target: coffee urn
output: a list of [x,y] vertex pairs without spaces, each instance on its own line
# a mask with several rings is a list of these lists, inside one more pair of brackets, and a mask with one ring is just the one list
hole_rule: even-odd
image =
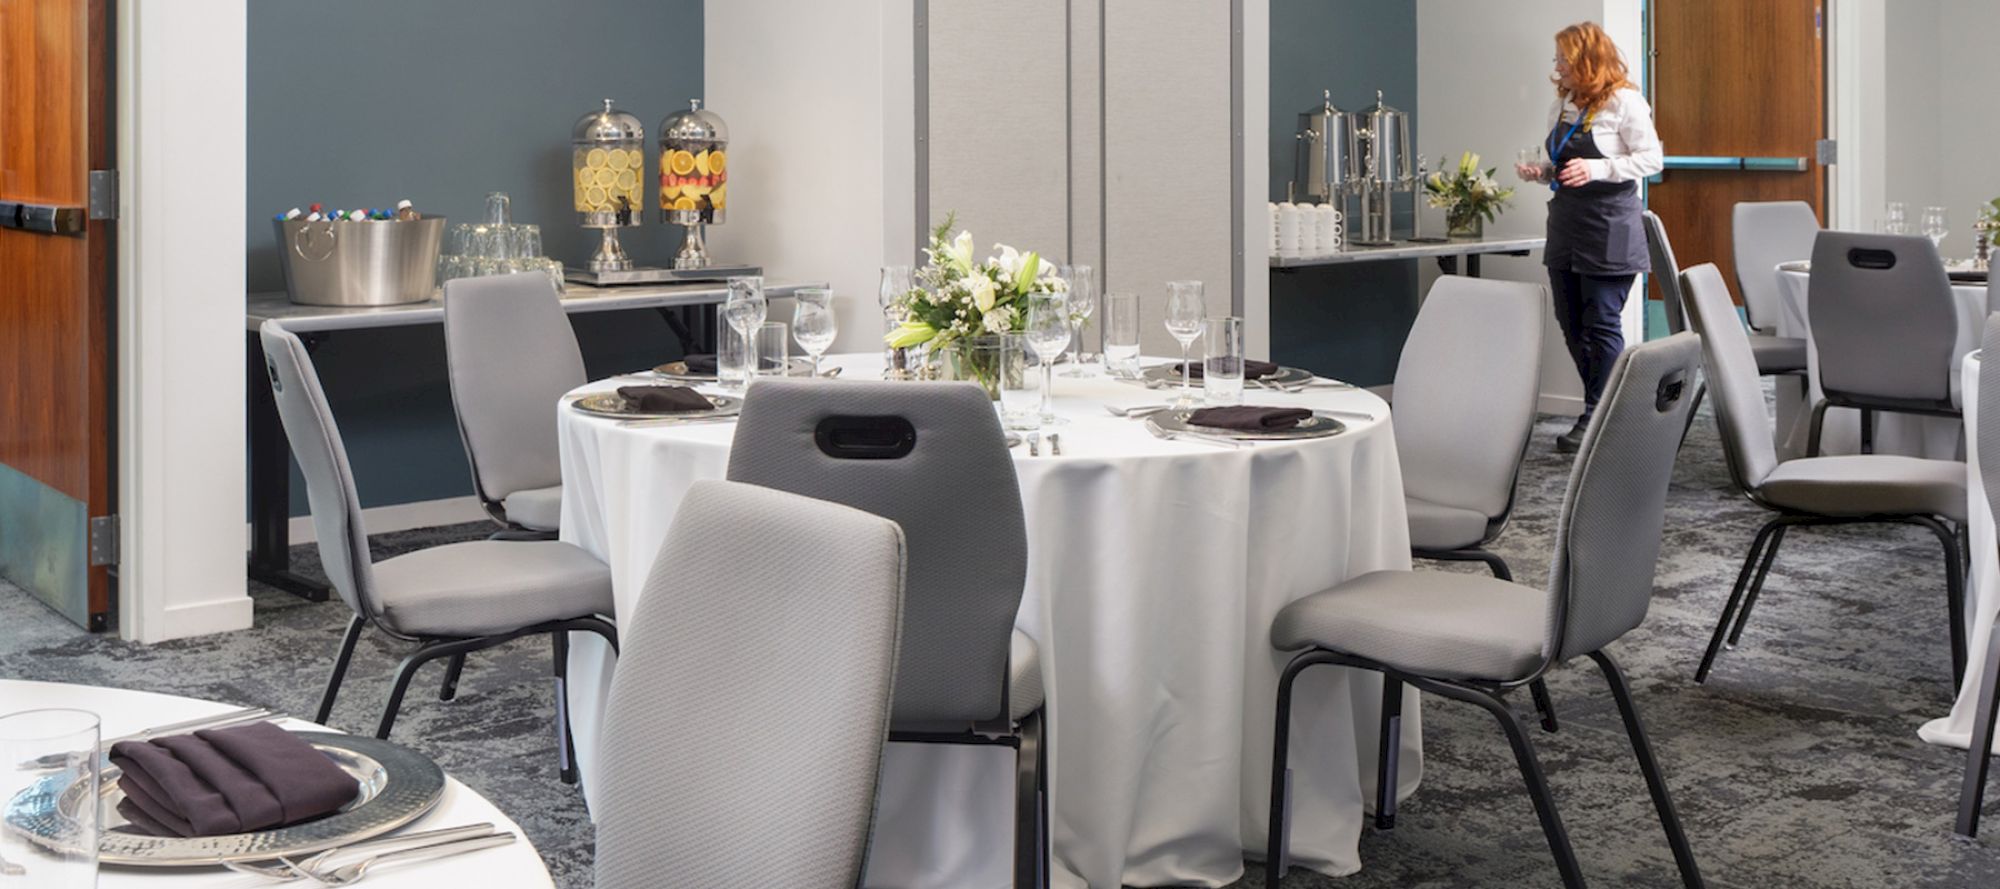
[[[1354,116],[1335,107],[1331,101],[1330,90],[1325,93],[1322,107],[1300,114],[1295,144],[1295,171],[1293,191],[1286,199],[1295,201],[1308,199],[1332,204],[1346,216],[1348,197],[1357,193],[1358,182],[1353,165],[1355,138],[1352,124]],[[1296,193],[1303,182],[1303,196]]]
[[1355,146],[1353,158],[1361,203],[1360,224],[1355,244],[1365,246],[1388,246],[1393,240],[1394,195],[1399,192],[1414,192],[1418,182],[1412,171],[1407,113],[1386,105],[1380,90],[1375,107],[1353,115],[1352,128]]

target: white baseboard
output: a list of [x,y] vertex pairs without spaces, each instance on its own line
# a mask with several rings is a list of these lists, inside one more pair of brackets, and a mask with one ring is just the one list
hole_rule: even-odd
[[1539,396],[1537,409],[1539,413],[1566,416],[1580,416],[1583,408],[1583,398],[1579,395],[1543,393]]
[[[433,526],[491,520],[476,496],[460,497],[374,507],[363,510],[363,520],[370,534],[389,533]],[[311,541],[314,537],[311,516],[292,517],[289,522],[289,537],[294,544]],[[250,539],[251,527],[245,523],[246,548]]]
[[192,603],[169,605],[162,611],[160,634],[150,641],[159,641],[249,629],[253,624],[253,601],[246,595],[237,595],[228,598]]

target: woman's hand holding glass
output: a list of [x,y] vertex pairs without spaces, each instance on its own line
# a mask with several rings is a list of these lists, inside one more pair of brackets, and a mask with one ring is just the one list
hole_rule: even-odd
[[1572,158],[1562,167],[1557,179],[1562,186],[1571,188],[1583,186],[1592,181],[1592,175],[1587,160],[1580,158]]

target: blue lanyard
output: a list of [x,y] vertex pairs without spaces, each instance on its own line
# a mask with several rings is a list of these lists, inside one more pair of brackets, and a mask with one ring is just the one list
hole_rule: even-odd
[[[1580,127],[1584,125],[1594,118],[1594,111],[1587,114],[1580,111],[1577,119],[1559,141],[1552,143],[1549,147],[1549,155],[1553,166],[1562,148],[1568,144]],[[1549,185],[1552,191],[1561,189],[1561,183],[1552,176]],[[1561,170],[1558,166],[1557,173]]]

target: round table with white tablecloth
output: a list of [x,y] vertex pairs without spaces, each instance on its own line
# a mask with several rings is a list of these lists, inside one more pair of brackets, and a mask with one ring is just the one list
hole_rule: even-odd
[[[1168,394],[1109,379],[1056,377],[1054,397],[1064,455],[1034,457],[1014,449],[1029,535],[1029,578],[1017,626],[1037,641],[1050,711],[1052,822],[1056,886],[1224,885],[1240,875],[1244,850],[1264,847],[1275,685],[1288,656],[1271,649],[1267,629],[1281,606],[1365,572],[1410,566],[1401,477],[1386,404],[1364,390],[1246,391],[1246,402],[1365,412],[1337,437],[1229,449],[1202,442],[1156,440],[1139,420],[1113,417],[1104,406],[1158,403]],[[563,408],[560,422],[563,475],[562,537],[608,561],[620,615],[631,613],[679,503],[693,481],[724,477],[735,423],[624,424]],[[881,805],[867,883],[872,886],[1001,887],[1011,885],[1012,751],[1004,749],[894,744],[885,759]],[[1356,871],[1364,802],[1373,793],[1380,683],[1374,675],[1327,669],[1302,680],[1294,716],[1292,861],[1331,874]],[[611,661],[606,648],[580,637],[571,655],[571,697],[586,792]],[[1413,791],[1420,775],[1421,732],[1411,696],[1406,707],[1401,793]],[[879,376],[880,355],[830,357],[850,379]]]
[[[1807,307],[1810,273],[1790,263],[1777,267],[1781,311],[1775,328],[1778,336],[1806,338],[1808,347],[1807,387],[1804,400],[1780,396],[1777,408],[1777,437],[1782,455],[1804,456],[1809,438],[1812,406],[1823,396],[1817,371],[1818,355],[1812,341]],[[1874,452],[1944,459],[1960,458],[1961,423],[1955,419],[1877,411]],[[1986,286],[1961,284],[1952,287],[1959,323],[1951,361],[1954,392],[1963,393],[1957,370],[1967,353],[1977,348],[1986,314]],[[1831,407],[1826,413],[1821,448],[1823,454],[1850,454],[1859,452],[1859,411]]]
[[[109,739],[159,726],[217,715],[237,708],[232,705],[156,693],[69,684],[0,679],[0,714],[30,709],[67,708],[88,710],[99,715],[101,737]],[[535,848],[523,837],[510,844],[430,861],[400,863],[369,871],[366,880],[373,889],[432,887],[443,884],[474,886],[487,889],[551,889],[552,879]],[[174,889],[178,887],[255,887],[275,885],[269,880],[230,872],[219,868],[149,868],[106,865],[100,868],[99,889]],[[448,775],[442,798],[434,808],[399,832],[414,832],[486,822],[518,836],[521,829],[489,801]],[[282,724],[294,730],[331,731],[299,720],[288,720]]]
[[[1926,723],[1919,731],[1920,738],[1930,743],[1960,748],[1968,748],[1981,689],[1982,668],[1994,639],[1995,622],[2000,616],[2000,539],[1996,539],[1996,521],[1987,500],[1978,461],[1979,442],[1976,435],[1968,435],[1965,440],[1967,475],[1967,532],[1970,538],[1971,560],[1967,589],[1966,620],[1968,668],[1949,715]],[[1981,356],[1976,350],[1963,358],[1962,371],[1965,429],[1977,430],[1977,401]],[[1973,329],[1983,332],[1983,324]],[[2000,753],[2000,742],[1994,749]]]

